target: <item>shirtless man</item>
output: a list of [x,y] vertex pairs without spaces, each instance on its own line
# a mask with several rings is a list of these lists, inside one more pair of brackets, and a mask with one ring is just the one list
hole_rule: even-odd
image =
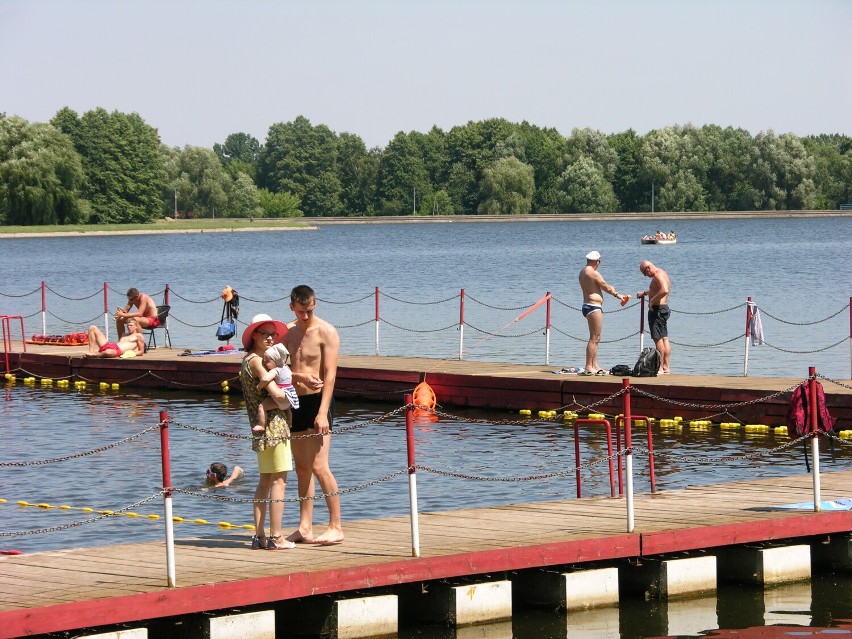
[[619,294],[614,287],[606,283],[598,270],[602,258],[598,251],[592,251],[586,255],[587,265],[580,271],[579,280],[583,295],[582,313],[587,320],[589,329],[589,338],[586,349],[586,357],[583,375],[607,374],[598,364],[597,357],[598,345],[601,338],[603,319],[602,302],[603,304],[602,291],[606,291],[621,301],[626,298]]
[[102,331],[96,325],[91,325],[88,330],[88,351],[82,355],[85,357],[106,358],[117,358],[129,351],[133,351],[137,357],[144,354],[145,350],[144,337],[140,326],[136,318],[130,318],[125,322],[129,333],[119,339],[117,343],[109,341]]
[[[153,300],[149,295],[142,293],[137,288],[130,288],[127,292],[128,304],[124,307],[118,307],[114,316],[116,321],[117,335],[120,337],[124,335],[124,327],[128,318],[137,318],[142,329],[157,328],[160,324],[157,312],[157,307]],[[131,310],[135,305],[136,311]]]
[[[344,541],[337,483],[329,467],[329,456],[331,440],[331,424],[333,417],[333,395],[339,352],[339,336],[335,327],[315,315],[316,299],[314,291],[305,284],[292,289],[290,308],[297,318],[288,325],[288,331],[282,342],[290,353],[293,383],[299,396],[299,407],[293,409],[293,417],[291,446],[296,468],[300,501],[300,520],[298,529],[286,539],[298,543],[334,544]],[[314,485],[314,475],[319,482],[329,513],[328,529],[318,537],[314,537],[312,528]]]
[[648,323],[651,335],[660,354],[661,363],[660,374],[669,374],[670,346],[667,329],[667,321],[670,315],[670,310],[667,304],[670,288],[670,279],[666,271],[656,266],[648,260],[643,260],[640,264],[640,273],[652,279],[648,290],[638,292],[637,297],[641,299],[647,296],[648,300]]

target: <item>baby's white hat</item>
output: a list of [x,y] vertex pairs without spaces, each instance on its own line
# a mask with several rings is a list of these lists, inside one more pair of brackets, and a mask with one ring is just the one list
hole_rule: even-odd
[[289,354],[289,352],[283,344],[279,343],[266,349],[264,353],[267,356],[278,366],[283,366]]

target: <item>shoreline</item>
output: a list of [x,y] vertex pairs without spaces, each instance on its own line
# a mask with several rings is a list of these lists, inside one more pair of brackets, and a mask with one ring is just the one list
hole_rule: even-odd
[[16,239],[32,237],[76,237],[122,235],[137,235],[292,231],[317,231],[323,226],[365,224],[413,224],[496,223],[549,222],[630,221],[638,220],[657,221],[681,220],[785,218],[819,218],[830,217],[847,218],[852,217],[852,211],[759,211],[632,213],[496,215],[404,216],[352,217],[312,217],[304,226],[260,226],[221,228],[189,228],[114,230],[86,230],[19,233],[0,233],[0,239]]

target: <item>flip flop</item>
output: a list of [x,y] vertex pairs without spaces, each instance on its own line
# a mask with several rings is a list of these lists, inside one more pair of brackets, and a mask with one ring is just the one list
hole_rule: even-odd
[[583,376],[592,376],[596,374],[589,371],[584,371],[579,373],[578,374],[578,375]]
[[606,370],[602,369],[600,369],[594,374],[597,376],[604,376],[609,374]]

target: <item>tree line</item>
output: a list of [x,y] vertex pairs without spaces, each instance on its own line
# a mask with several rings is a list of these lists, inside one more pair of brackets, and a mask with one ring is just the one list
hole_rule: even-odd
[[633,130],[607,135],[589,128],[574,129],[567,138],[554,129],[494,118],[426,132],[398,132],[385,148],[368,149],[358,134],[335,132],[304,117],[270,126],[265,143],[246,133],[233,133],[210,149],[196,146],[170,147],[161,143],[157,131],[138,115],[95,109],[80,115],[65,106],[47,123],[31,123],[19,117],[0,114],[0,224],[145,223],[171,215],[202,217],[281,217],[636,212],[753,210],[834,210],[852,200],[852,138],[838,133],[804,137],[715,126],[670,126],[639,135]]

